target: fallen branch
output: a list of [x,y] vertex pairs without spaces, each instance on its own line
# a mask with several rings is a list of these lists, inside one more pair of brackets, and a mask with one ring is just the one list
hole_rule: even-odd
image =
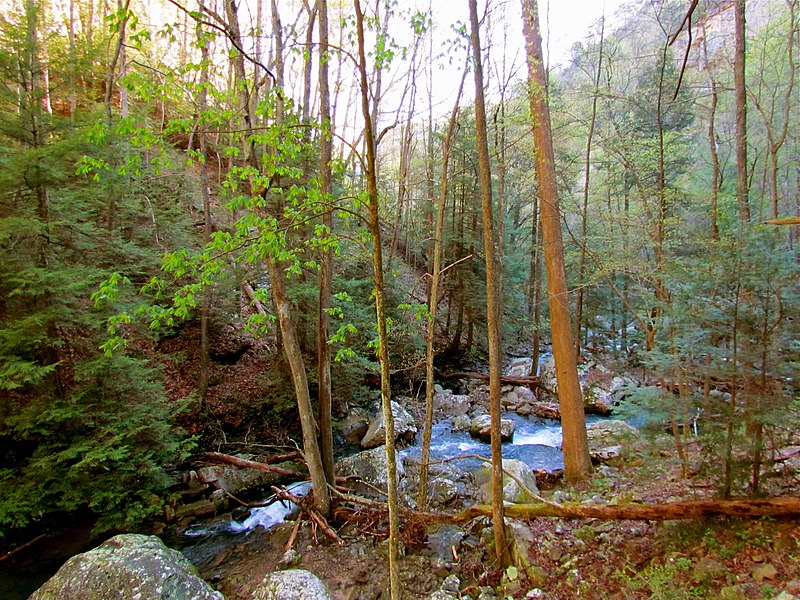
[[259,300],[256,296],[253,287],[249,283],[245,283],[242,288],[244,292],[251,304],[256,310],[259,314],[265,317],[267,316],[267,312]]
[[0,557],[0,563],[10,558],[17,553],[31,546],[42,539],[46,537],[46,534],[41,534],[25,543],[18,546],[7,552]]
[[304,498],[298,497],[285,490],[272,486],[272,489],[275,493],[275,497],[280,500],[287,500],[293,503],[310,517],[311,520],[330,538],[335,542],[339,544],[343,543],[336,531],[331,528],[326,519],[307,503]]
[[296,519],[289,538],[284,548],[284,554],[293,548],[299,529],[301,523],[302,509]]
[[[676,502],[658,505],[641,505],[635,504],[619,505],[571,504],[554,505],[550,504],[508,504],[505,508],[505,515],[510,518],[529,519],[540,517],[556,517],[569,519],[584,518],[592,518],[610,520],[671,520],[718,516],[750,517],[773,516],[800,516],[800,498],[790,497],[780,497],[766,500],[733,500]],[[471,506],[456,515],[430,514],[426,516],[438,522],[456,524],[468,522],[477,517],[492,517],[491,507],[486,505]]]
[[289,469],[260,462],[243,459],[238,457],[217,452],[210,452],[203,455],[203,459],[209,462],[217,464],[228,464],[242,468],[250,468],[289,477],[293,477],[302,480],[307,479],[307,474]]
[[[535,377],[501,376],[500,380],[501,384],[525,386],[537,388],[541,387],[541,377]],[[441,379],[474,379],[484,381],[489,381],[489,375],[487,374],[472,372],[453,372],[451,373],[440,373]]]

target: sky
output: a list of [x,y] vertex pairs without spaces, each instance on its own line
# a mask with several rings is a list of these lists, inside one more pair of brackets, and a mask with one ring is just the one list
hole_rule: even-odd
[[[540,21],[546,58],[551,68],[569,63],[572,48],[575,43],[585,39],[604,14],[611,25],[615,22],[614,15],[626,0],[539,0]],[[481,32],[483,46],[490,44],[490,55],[495,64],[484,65],[487,94],[490,99],[496,97],[500,83],[501,56],[505,55],[507,73],[514,73],[512,79],[518,81],[525,78],[526,70],[522,30],[520,0],[491,0],[492,13],[487,16]],[[449,113],[460,78],[462,65],[461,59],[453,59],[452,63],[438,69],[434,76],[433,93],[436,114],[440,117]],[[451,27],[459,23],[468,23],[467,0],[440,0],[433,3],[434,21],[438,40],[455,37]],[[417,0],[399,5],[409,9],[427,10],[429,0]],[[464,99],[468,102],[473,96],[472,79],[468,78],[465,84]],[[477,9],[482,12],[486,2],[479,0]],[[392,104],[390,93],[386,107]],[[447,47],[442,43],[439,48],[443,50]]]

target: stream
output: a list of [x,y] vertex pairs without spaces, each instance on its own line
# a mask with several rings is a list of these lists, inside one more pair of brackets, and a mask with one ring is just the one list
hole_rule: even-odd
[[[264,535],[265,531],[284,521],[295,512],[295,507],[289,503],[276,501],[268,506],[239,511],[220,517],[196,523],[184,532],[175,542],[185,556],[198,567],[209,564],[231,547],[245,543],[250,535]],[[503,444],[503,458],[522,460],[535,470],[553,471],[563,469],[562,438],[561,426],[558,421],[520,416],[515,413],[505,413],[502,418],[513,420],[516,426],[513,442]],[[491,454],[490,445],[471,437],[467,431],[452,431],[449,419],[434,424],[432,433],[431,460],[442,460],[464,455],[476,455],[489,458]],[[405,459],[419,458],[421,452],[421,433],[414,445],[399,450],[399,455]],[[459,467],[471,471],[477,470],[483,463],[475,458],[465,458],[458,462]],[[299,482],[288,486],[295,495],[304,495],[310,488],[310,482]],[[587,416],[587,422],[601,421],[602,417]]]

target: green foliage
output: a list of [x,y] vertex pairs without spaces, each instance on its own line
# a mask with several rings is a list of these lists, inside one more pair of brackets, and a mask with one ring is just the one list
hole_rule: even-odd
[[6,420],[3,441],[2,469],[0,473],[0,526],[5,529],[24,526],[47,514],[88,509],[99,516],[98,529],[129,528],[160,512],[171,480],[164,471],[164,465],[182,459],[191,447],[191,442],[171,425],[173,415],[184,407],[168,400],[159,381],[159,374],[144,361],[116,354],[113,358],[98,357],[81,363],[76,369],[74,390],[61,397],[45,393],[29,399]]
[[[107,33],[99,28],[92,44],[83,39],[70,50],[60,35],[38,35],[39,44],[48,43],[50,82],[73,82],[75,113],[66,117],[67,97],[53,95],[54,113],[44,112],[42,90],[30,83],[40,49],[27,33],[30,25],[25,14],[0,20],[0,112],[0,244],[0,529],[6,532],[65,511],[89,511],[97,516],[99,529],[130,527],[159,512],[170,481],[163,466],[181,459],[191,444],[184,433],[173,427],[174,417],[184,407],[164,394],[161,372],[142,356],[104,356],[99,349],[103,341],[99,325],[104,313],[93,311],[90,296],[106,278],[110,282],[97,291],[97,302],[114,301],[127,308],[131,299],[120,283],[146,281],[158,267],[163,250],[171,243],[188,243],[191,234],[186,210],[191,200],[179,188],[189,177],[170,165],[174,154],[158,140],[140,115],[110,122],[96,104],[95,71],[105,72],[98,50],[108,43]],[[15,91],[29,85],[31,93],[22,98]],[[122,317],[114,325],[121,330],[131,326]],[[140,350],[148,341],[139,335]]]

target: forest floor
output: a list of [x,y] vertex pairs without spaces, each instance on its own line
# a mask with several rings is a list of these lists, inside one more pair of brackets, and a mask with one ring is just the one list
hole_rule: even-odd
[[[783,591],[782,600],[800,597],[800,518],[733,519],[723,518],[657,522],[540,518],[524,523],[533,541],[527,549],[531,568],[499,573],[493,566],[493,554],[485,542],[491,539],[490,529],[480,520],[462,531],[450,530],[453,551],[444,537],[446,551],[439,554],[428,545],[408,550],[400,563],[406,598],[427,598],[441,587],[444,579],[451,574],[458,578],[458,590],[439,598],[497,598],[590,599],[677,599],[704,598],[724,600],[774,598]],[[639,447],[626,463],[615,468],[599,467],[591,483],[579,487],[560,485],[541,493],[559,500],[590,500],[594,502],[641,502],[651,504],[713,497],[712,483],[699,477],[683,478],[666,439]],[[317,542],[309,525],[303,523],[295,543],[291,567],[308,569],[326,582],[335,599],[370,600],[387,597],[388,572],[385,541],[351,522],[340,529],[344,544],[334,546],[320,533]],[[245,599],[268,572],[287,567],[281,562],[293,523],[287,523],[267,532],[257,529],[236,546],[229,548],[200,568],[201,574],[231,600]],[[773,478],[769,483],[773,494],[797,494],[800,487],[794,478]],[[443,545],[440,531],[437,544]]]

